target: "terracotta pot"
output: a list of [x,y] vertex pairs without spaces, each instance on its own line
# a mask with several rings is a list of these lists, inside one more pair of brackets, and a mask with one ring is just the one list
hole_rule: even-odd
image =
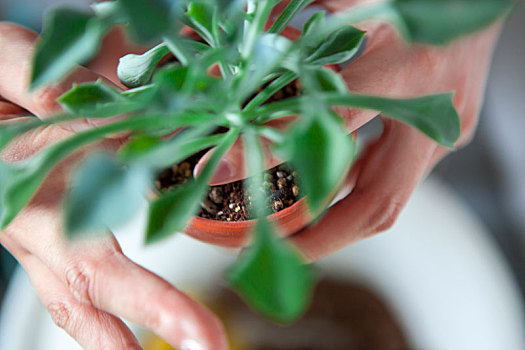
[[[249,235],[253,230],[256,221],[252,220],[237,222],[229,222],[206,219],[199,217],[194,217],[189,223],[185,230],[186,234],[201,241],[227,247],[239,247],[245,245],[249,240]],[[279,230],[285,237],[301,230],[309,224],[308,214],[305,197],[299,201],[291,206],[283,210],[269,216],[270,220],[275,223]]]

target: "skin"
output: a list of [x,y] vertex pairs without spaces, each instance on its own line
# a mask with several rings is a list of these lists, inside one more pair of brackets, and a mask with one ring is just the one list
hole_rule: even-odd
[[[152,330],[178,349],[227,349],[227,342],[223,327],[214,315],[164,280],[134,263],[124,256],[115,238],[110,235],[99,241],[70,243],[63,238],[61,200],[72,165],[93,149],[117,149],[122,141],[115,137],[83,150],[63,162],[47,179],[31,202],[7,229],[0,233],[0,241],[26,269],[42,301],[58,326],[62,327],[86,349],[139,349],[139,344],[120,318],[124,318]],[[457,41],[445,47],[408,46],[389,25],[369,22],[358,26],[368,31],[370,39],[367,50],[361,58],[341,72],[351,91],[395,97],[409,97],[433,93],[456,91],[454,101],[462,120],[462,137],[457,146],[465,145],[472,137],[477,121],[492,51],[499,32],[499,25]],[[385,130],[381,138],[369,146],[349,176],[348,182],[354,189],[351,195],[337,204],[314,226],[302,231],[291,238],[291,242],[301,251],[307,260],[316,260],[361,239],[389,228],[394,222],[417,184],[448,151],[415,130],[397,122],[385,121]],[[114,74],[116,58],[131,52],[118,32],[111,33],[101,51],[106,53],[94,61],[90,70],[80,67],[63,82],[32,93],[27,92],[31,60],[36,34],[12,24],[0,23],[0,46],[5,54],[0,57],[0,123],[16,123],[29,114],[45,118],[60,111],[55,100],[75,82],[95,81],[102,74],[117,85]],[[16,140],[1,154],[3,161],[14,162],[26,158],[40,149],[67,137],[81,129],[96,127],[92,121],[84,120],[74,124],[51,126],[33,131]],[[242,162],[242,148],[239,144],[228,153],[214,182],[230,182],[244,177]],[[346,128],[352,132],[376,116],[376,112],[357,110],[345,111]],[[361,1],[332,0],[322,3],[331,11],[341,10]],[[272,156],[267,146],[267,168],[281,161]],[[280,120],[281,127],[286,128],[287,120]]]

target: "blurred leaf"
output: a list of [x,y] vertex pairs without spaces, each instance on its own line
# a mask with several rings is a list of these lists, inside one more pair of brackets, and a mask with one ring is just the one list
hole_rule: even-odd
[[432,44],[444,44],[455,38],[465,34],[471,33],[489,25],[507,12],[516,1],[512,0],[393,0],[390,4],[395,12],[401,29],[410,41],[420,42]]
[[62,160],[76,150],[81,147],[116,132],[137,130],[144,131],[151,129],[167,127],[176,128],[196,122],[200,123],[207,122],[203,119],[210,117],[206,115],[192,115],[154,115],[136,116],[105,125],[76,134],[65,140],[47,147],[31,157],[20,162],[7,164],[0,162],[2,175],[0,175],[0,202],[3,206],[0,218],[0,229],[4,229],[18,214],[30,200],[48,173]]
[[78,65],[84,64],[96,54],[103,36],[108,28],[105,24],[95,17],[91,15],[67,9],[58,9],[51,12],[46,19],[41,37],[37,45],[34,57],[32,74],[31,79],[31,90],[43,85],[55,82],[61,79],[71,72]]
[[7,146],[10,142],[18,136],[43,125],[45,123],[36,117],[29,120],[24,121],[11,124],[3,125],[0,129],[0,150]]
[[273,228],[266,219],[259,219],[257,222],[253,245],[242,254],[239,261],[232,266],[227,274],[227,279],[240,296],[255,310],[265,316],[279,323],[288,324],[294,321],[302,315],[309,305],[314,284],[314,277],[311,267],[304,265],[296,251],[288,246],[286,242],[277,237]]
[[193,133],[186,131],[175,136],[168,140],[164,140],[145,135],[134,139],[123,147],[119,152],[120,158],[128,162],[132,162],[137,163],[158,169],[166,168],[183,160],[200,151],[217,145],[224,137],[222,134],[205,136],[210,130],[210,125],[194,129]]
[[312,73],[316,83],[320,91],[327,92],[331,92],[338,93],[342,95],[347,95],[348,91],[347,85],[341,75],[337,73],[330,69],[322,67],[317,67],[319,68],[314,69]]
[[238,130],[230,130],[224,137],[222,141],[215,149],[212,155],[197,179],[192,179],[187,183],[167,193],[160,195],[159,199],[153,201],[150,205],[148,222],[146,236],[146,243],[150,244],[163,239],[183,229],[191,218],[196,214],[208,188],[208,182],[210,181],[219,162],[222,157],[235,141],[238,135]]
[[144,167],[136,166],[127,167],[119,163],[114,156],[100,154],[89,157],[86,162],[79,167],[73,180],[71,189],[65,199],[65,222],[66,232],[69,237],[76,237],[82,235],[101,233],[123,223],[133,215],[145,201],[146,190],[150,182],[149,173]]
[[[342,63],[352,58],[358,52],[366,33],[352,26],[346,26],[339,29],[323,38],[318,47],[312,48],[304,53],[307,56],[306,61],[316,65],[328,65]],[[307,35],[306,38],[307,38],[312,35]]]
[[215,34],[218,33],[217,13],[216,12],[217,8],[211,4],[199,2],[191,2],[188,7],[187,16],[185,22],[199,34],[206,42],[211,43],[215,46],[216,42]]
[[328,111],[305,104],[303,117],[310,114],[302,123],[295,125],[283,142],[277,146],[277,150],[284,159],[290,159],[291,164],[298,172],[302,187],[307,196],[310,211],[314,217],[318,216],[327,206],[344,180],[355,155],[355,144],[344,128],[341,118]]
[[119,4],[129,23],[129,29],[133,37],[142,42],[151,42],[160,39],[173,28],[175,19],[172,15],[172,9],[169,0],[119,0]]
[[262,80],[279,65],[292,46],[292,42],[289,40],[281,36],[273,34],[263,34],[256,42],[253,54],[247,64],[246,72],[241,78],[239,92],[242,93],[243,99],[249,96],[254,90],[260,86]]
[[325,19],[325,11],[319,11],[312,16],[305,24],[303,27],[302,34],[300,41],[301,47],[303,48],[304,52],[313,53],[318,46],[324,41],[325,35],[323,30],[326,24]]
[[154,71],[162,58],[171,52],[170,51],[166,44],[160,44],[145,53],[141,55],[129,54],[121,58],[117,70],[118,76],[123,85],[129,88],[135,88],[147,84],[150,80]]
[[94,3],[90,5],[93,11],[98,18],[104,22],[111,25],[114,24],[118,24],[125,23],[126,20],[122,13],[119,1],[103,1],[101,2]]
[[[386,117],[393,118],[418,129],[443,146],[453,148],[460,135],[460,119],[452,101],[453,93],[432,95],[409,99],[394,99],[382,97],[353,94],[348,93],[344,95],[330,93],[319,97],[326,105],[353,107],[378,111],[384,113]],[[245,117],[250,118],[254,116],[266,116],[265,120],[271,119],[284,115],[280,111],[285,111],[288,115],[301,113],[300,102],[308,102],[308,98],[300,97],[288,99],[262,106],[255,112],[249,111]]]
[[69,112],[91,118],[104,118],[128,113],[147,106],[150,101],[144,100],[141,101],[139,98],[132,99],[121,94],[116,90],[110,87],[99,80],[96,82],[76,85],[69,91],[57,100]]

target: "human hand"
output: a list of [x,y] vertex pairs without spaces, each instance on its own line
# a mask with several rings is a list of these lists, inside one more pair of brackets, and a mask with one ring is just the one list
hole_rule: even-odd
[[[179,349],[227,349],[227,340],[221,324],[212,313],[161,278],[134,263],[124,256],[115,238],[111,235],[96,241],[70,242],[64,238],[62,226],[62,198],[69,175],[74,165],[88,150],[84,149],[62,162],[47,178],[33,199],[9,226],[0,235],[0,243],[6,247],[26,270],[41,300],[58,326],[64,329],[86,349],[139,349],[140,345],[132,333],[120,319],[121,317],[153,331]],[[19,122],[31,114],[43,119],[60,111],[55,99],[70,88],[73,82],[93,81],[101,77],[86,68],[80,67],[61,83],[30,93],[28,87],[33,50],[36,34],[12,24],[0,22],[0,46],[3,52],[0,62],[0,125]],[[1,154],[2,160],[8,162],[21,161],[41,149],[68,137],[78,130],[93,127],[91,121],[84,120],[75,124],[51,125],[34,130],[13,141]],[[116,150],[122,141],[118,139],[109,139],[92,147],[99,150]]]
[[[475,131],[492,53],[500,28],[499,24],[441,47],[433,47],[425,45],[411,45],[404,41],[392,26],[384,22],[369,21],[356,26],[367,32],[368,40],[367,48],[361,57],[340,72],[352,92],[399,98],[407,98],[454,91],[454,104],[461,118],[461,137],[455,146],[460,147],[469,142]],[[356,241],[385,230],[392,226],[417,185],[442,157],[450,152],[415,129],[398,122],[384,119],[384,133],[379,139],[367,147],[349,175],[347,185],[354,187],[350,195],[335,205],[315,225],[305,229],[290,238],[291,243],[299,249],[307,260],[316,260],[336,251]],[[235,181],[244,177],[243,154],[242,147],[236,147],[227,154],[214,179],[213,184]],[[353,132],[375,117],[377,112],[353,109],[343,111],[347,132]],[[332,13],[369,0],[325,0],[316,2]],[[282,161],[271,154],[269,142],[265,140],[266,165],[269,169]],[[206,155],[197,167],[197,173],[206,159]]]

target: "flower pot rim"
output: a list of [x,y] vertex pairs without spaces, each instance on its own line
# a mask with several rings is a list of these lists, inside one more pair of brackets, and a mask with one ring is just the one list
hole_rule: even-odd
[[[253,219],[241,221],[226,221],[216,220],[204,218],[198,216],[194,216],[191,221],[191,224],[195,226],[209,226],[229,228],[247,228],[251,227],[256,224],[257,219]],[[304,197],[299,200],[293,204],[291,206],[267,216],[271,221],[282,220],[283,223],[285,223],[287,218],[292,218],[294,214],[301,213],[306,210],[306,197]]]

